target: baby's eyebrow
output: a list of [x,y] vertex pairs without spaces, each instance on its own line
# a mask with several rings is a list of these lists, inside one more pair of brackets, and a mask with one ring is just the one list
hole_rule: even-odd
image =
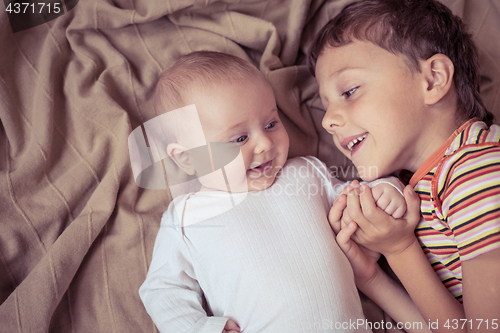
[[275,108],[271,109],[269,113],[279,112],[278,108],[276,107],[278,106],[274,107]]

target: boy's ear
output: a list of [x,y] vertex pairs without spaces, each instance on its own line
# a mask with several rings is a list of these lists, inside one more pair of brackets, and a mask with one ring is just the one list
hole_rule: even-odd
[[167,146],[167,153],[179,168],[183,170],[186,174],[191,175],[195,174],[196,171],[192,162],[190,156],[185,147],[177,143],[172,143]]
[[436,54],[423,62],[422,69],[426,82],[424,83],[425,87],[424,96],[425,94],[425,103],[428,105],[433,105],[440,101],[448,92],[452,86],[453,83],[454,67],[453,63],[450,58],[443,54]]

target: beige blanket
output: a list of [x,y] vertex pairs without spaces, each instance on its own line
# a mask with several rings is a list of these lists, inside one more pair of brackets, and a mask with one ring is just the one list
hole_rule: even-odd
[[[167,190],[141,190],[133,180],[126,139],[132,130],[156,115],[151,102],[151,93],[159,73],[180,55],[196,50],[216,50],[230,53],[254,62],[271,82],[291,140],[290,156],[317,155],[333,167],[344,166],[342,177],[352,177],[352,167],[332,146],[331,137],[322,130],[320,122],[323,113],[317,95],[315,82],[304,66],[304,55],[314,34],[350,0],[327,1],[319,0],[260,1],[256,0],[81,0],[76,7],[64,15],[45,24],[13,34],[3,4],[0,19],[0,332],[155,332],[155,327],[143,307],[138,295],[138,288],[145,279],[161,214],[167,207],[170,199]],[[500,116],[500,3],[495,0],[442,0],[470,24],[480,50],[483,95],[488,108]],[[370,318],[384,319],[380,311],[366,300],[365,309]]]

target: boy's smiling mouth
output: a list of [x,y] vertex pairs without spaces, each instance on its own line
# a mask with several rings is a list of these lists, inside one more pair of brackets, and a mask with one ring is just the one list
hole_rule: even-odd
[[352,152],[356,146],[362,142],[366,137],[368,133],[364,133],[364,134],[356,136],[352,136],[347,138],[343,140],[341,144],[343,148],[348,150]]

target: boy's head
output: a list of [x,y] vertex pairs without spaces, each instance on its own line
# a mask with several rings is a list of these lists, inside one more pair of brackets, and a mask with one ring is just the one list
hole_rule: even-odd
[[479,83],[478,60],[475,46],[469,33],[460,18],[456,16],[444,5],[434,0],[364,0],[347,5],[337,16],[325,25],[317,35],[309,52],[308,62],[310,70],[314,73],[316,62],[325,49],[329,47],[339,47],[350,43],[355,40],[368,41],[392,53],[404,56],[410,69],[416,72],[420,71],[419,61],[428,59],[435,54],[443,54],[450,58],[454,66],[453,81],[456,89],[457,107],[458,117],[465,119],[478,118],[490,125],[494,116],[484,108],[479,92]]
[[[197,119],[186,119],[171,129],[174,133],[173,144],[168,145],[167,152],[178,166],[188,174],[196,174],[205,189],[211,189],[235,192],[243,192],[249,190],[263,190],[270,186],[287,159],[289,141],[285,128],[280,121],[272,88],[262,74],[251,64],[237,57],[217,52],[199,51],[181,57],[175,61],[171,67],[162,74],[156,87],[154,99],[157,113],[163,113],[189,105],[195,104],[197,112]],[[240,155],[224,167],[225,175],[219,169],[207,175],[199,175],[199,170],[217,163],[210,160],[212,156],[207,160],[206,155],[195,154],[190,149],[214,142],[224,142],[231,143],[240,150]]]
[[314,71],[318,82],[321,101],[326,110],[322,126],[332,134],[337,147],[352,160],[364,180],[370,180],[403,169],[415,172],[432,153],[439,148],[460,124],[473,116],[491,123],[491,114],[484,109],[479,93],[479,80],[475,47],[462,22],[443,5],[431,0],[365,0],[347,6],[318,33],[308,55],[309,66]]

